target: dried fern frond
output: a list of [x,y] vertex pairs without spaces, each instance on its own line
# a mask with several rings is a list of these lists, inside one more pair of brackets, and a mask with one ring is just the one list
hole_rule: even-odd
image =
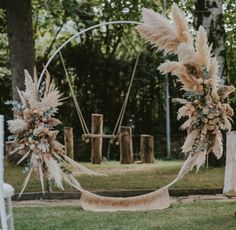
[[143,19],[143,24],[139,25],[137,28],[141,35],[155,47],[158,47],[158,49],[163,51],[166,53],[175,53],[180,42],[175,26],[171,21],[159,14],[154,12],[153,10],[144,8],[142,13]]

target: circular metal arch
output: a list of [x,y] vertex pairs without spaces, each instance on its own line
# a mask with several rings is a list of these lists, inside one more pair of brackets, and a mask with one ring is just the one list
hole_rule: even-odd
[[93,30],[93,29],[108,25],[119,24],[128,24],[139,25],[142,23],[135,21],[113,21],[109,22],[103,22],[87,28],[82,30],[79,32],[73,35],[69,38],[60,46],[56,49],[48,60],[41,73],[39,78],[37,88],[39,89],[40,84],[47,69],[51,62],[54,58],[62,49],[64,47],[71,41],[82,34],[84,34],[89,31]]

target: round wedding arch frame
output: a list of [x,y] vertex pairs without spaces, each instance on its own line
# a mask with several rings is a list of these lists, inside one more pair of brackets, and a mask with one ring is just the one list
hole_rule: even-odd
[[[168,188],[179,180],[178,175],[172,182],[165,186],[153,192],[142,195],[131,197],[121,198],[123,197],[110,197],[100,196],[83,189],[80,189],[81,194],[81,204],[83,209],[91,211],[126,211],[149,210],[159,210],[164,209],[170,206],[170,200]],[[37,88],[39,89],[41,83],[49,65],[56,56],[64,47],[74,39],[87,32],[103,26],[109,25],[126,24],[136,25],[140,25],[142,23],[135,21],[112,21],[110,22],[105,22],[98,24],[92,26],[82,30],[79,32],[73,35],[69,38],[61,45],[55,50],[48,60],[43,69],[40,75],[38,82]],[[187,162],[186,160],[181,169],[183,168]],[[180,169],[179,175],[181,173]]]

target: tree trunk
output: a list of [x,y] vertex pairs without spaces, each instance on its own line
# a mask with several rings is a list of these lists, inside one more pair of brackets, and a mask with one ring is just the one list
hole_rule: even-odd
[[149,135],[141,135],[140,147],[141,155],[141,161],[144,163],[154,163],[154,143],[153,136]]
[[132,136],[132,132],[131,127],[127,127],[121,126],[120,129],[119,134],[120,152],[120,163],[122,164],[126,164],[133,163],[133,151]]
[[225,71],[226,67],[226,62],[225,55],[226,57],[225,40],[225,34],[223,18],[222,4],[223,0],[195,0],[195,10],[194,14],[195,26],[196,30],[201,25],[206,29],[208,37],[209,44],[212,44],[213,52],[215,55],[217,59],[219,65],[219,69],[218,73],[219,79],[222,83],[226,81],[226,75]]
[[12,72],[12,90],[14,99],[19,99],[17,91],[16,86],[21,90],[25,89],[24,88],[24,69],[28,70],[28,72],[33,76],[34,68],[34,46],[32,26],[31,0],[6,0],[7,23],[8,31],[8,38],[10,50],[10,56]]

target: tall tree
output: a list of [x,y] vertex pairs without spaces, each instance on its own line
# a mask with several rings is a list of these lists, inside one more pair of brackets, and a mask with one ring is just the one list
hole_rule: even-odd
[[34,64],[34,46],[32,26],[31,0],[6,0],[5,3],[6,6],[7,18],[8,38],[10,50],[10,56],[12,75],[12,84],[13,98],[16,99],[18,98],[18,94],[16,89],[16,85],[20,90],[24,89],[24,69],[28,70],[30,74],[33,74]]
[[223,17],[223,12],[222,8],[223,0],[194,0],[195,8],[194,16],[195,20],[195,27],[197,28],[201,25],[206,29],[208,36],[208,40],[210,44],[212,44],[213,51],[217,59],[219,66],[219,76],[223,83],[226,79],[226,75],[225,71],[226,67],[226,60],[225,37],[225,33]]

